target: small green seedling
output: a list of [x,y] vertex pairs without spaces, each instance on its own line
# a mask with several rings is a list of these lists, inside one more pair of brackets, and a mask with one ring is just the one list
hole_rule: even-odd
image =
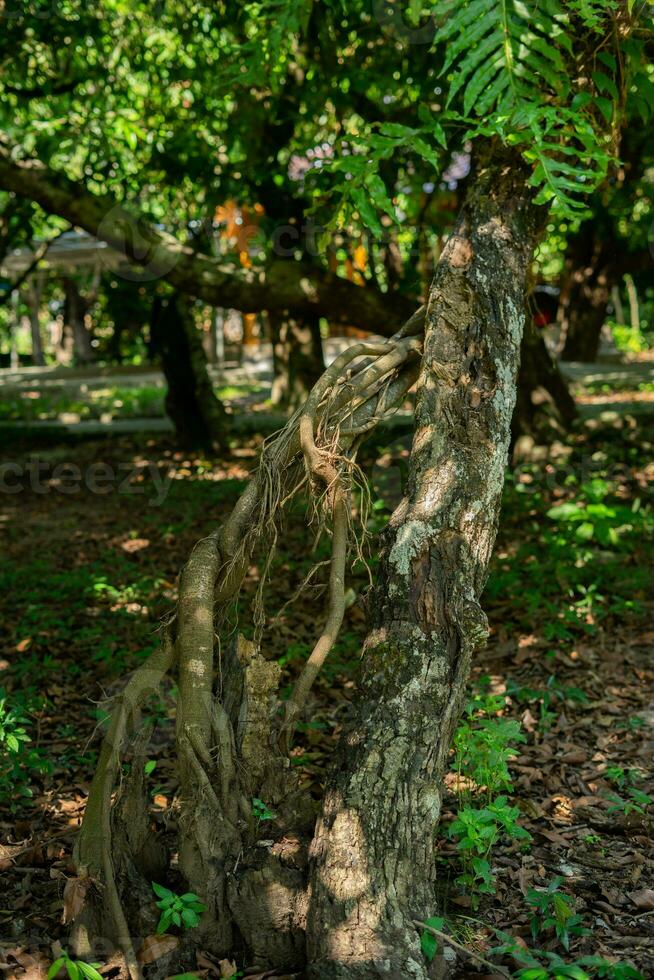
[[263,801],[257,798],[252,798],[252,816],[260,821],[265,821],[274,820],[276,816],[267,806]]
[[205,911],[206,907],[194,893],[187,893],[180,896],[159,884],[152,882],[153,890],[160,900],[156,904],[162,913],[156,930],[157,934],[165,933],[170,926],[174,925],[181,928],[193,928],[198,926],[200,922],[200,914]]
[[621,812],[625,817],[635,813],[643,815],[647,806],[654,802],[653,798],[646,793],[632,786],[625,789],[630,799],[625,799],[613,793],[607,794],[607,799],[611,801],[612,805],[607,809],[609,813]]
[[422,931],[420,939],[421,949],[426,959],[431,963],[438,950],[438,939],[433,932],[428,931],[430,928],[442,932],[445,921],[443,917],[432,917],[424,921],[424,924],[427,928]]
[[102,965],[99,963],[90,964],[82,960],[74,960],[70,958],[66,950],[62,950],[61,954],[52,964],[47,973],[47,980],[53,980],[64,967],[70,980],[103,980],[97,969]]
[[532,935],[535,940],[540,932],[553,928],[557,937],[567,951],[572,936],[588,935],[588,930],[583,927],[583,918],[576,914],[568,903],[567,898],[559,889],[563,879],[557,876],[544,891],[531,889],[527,892],[526,901],[536,911],[530,921]]

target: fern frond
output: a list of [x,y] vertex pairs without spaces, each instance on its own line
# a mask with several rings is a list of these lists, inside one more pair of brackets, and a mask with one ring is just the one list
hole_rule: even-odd
[[465,113],[479,115],[495,110],[505,113],[517,108],[521,102],[542,103],[545,89],[553,96],[564,97],[569,89],[569,80],[563,53],[570,51],[571,43],[565,30],[566,14],[558,0],[542,0],[528,3],[523,0],[465,0],[449,7],[449,11],[436,34],[436,42],[448,41],[444,73],[457,66],[449,87],[448,106],[460,91]]
[[533,165],[532,184],[539,188],[538,200],[545,202],[553,201],[562,213],[572,216],[584,210],[583,198],[604,178],[609,160],[603,135],[611,123],[619,92],[613,77],[619,75],[615,57],[601,46],[586,45],[594,54],[585,74],[580,69],[577,31],[596,33],[614,13],[616,0],[500,0],[446,0],[435,5],[440,24],[435,40],[445,46],[444,74],[449,75],[448,109],[455,114],[459,106],[470,128],[466,136],[495,135],[520,147],[525,158]]

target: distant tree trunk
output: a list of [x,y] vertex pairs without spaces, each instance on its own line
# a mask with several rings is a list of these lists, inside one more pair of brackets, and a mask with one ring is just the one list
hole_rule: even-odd
[[629,274],[624,277],[628,296],[630,312],[630,323],[632,330],[637,333],[640,329],[640,317],[638,295],[633,277]]
[[201,337],[194,324],[189,299],[178,293],[168,298],[157,297],[154,304],[151,328],[153,348],[159,355],[168,386],[165,402],[166,411],[173,422],[181,444],[194,448],[224,448],[227,444],[227,417],[223,406],[216,396],[207,369],[207,364]]
[[624,311],[619,285],[615,284],[612,288],[611,293],[611,301],[614,307],[615,319],[617,323],[623,325],[625,322],[624,315]]
[[409,486],[388,527],[371,603],[372,623],[364,648],[358,700],[329,780],[312,847],[311,897],[308,926],[309,977],[321,980],[396,977],[426,978],[427,969],[414,920],[424,920],[437,910],[434,837],[441,812],[442,781],[452,734],[461,710],[473,654],[485,641],[488,626],[479,602],[496,533],[515,397],[518,362],[524,321],[526,272],[538,237],[543,209],[535,207],[527,183],[528,173],[519,156],[506,151],[482,164],[468,193],[458,223],[443,252],[430,290],[422,371],[419,380]]
[[562,344],[561,359],[565,361],[595,361],[598,354],[602,327],[607,317],[607,309],[613,287],[619,278],[616,262],[615,248],[611,241],[607,241],[592,221],[586,221],[570,241],[567,252],[557,320],[561,329]]
[[37,275],[30,280],[27,292],[27,299],[29,310],[32,350],[32,360],[35,366],[44,366],[45,362],[41,332],[40,315],[40,308],[43,285],[43,279],[41,275]]
[[305,400],[309,392],[324,370],[324,358],[318,317],[304,318],[271,312],[269,316],[271,328],[273,352],[273,370],[272,403],[293,410]]
[[72,355],[75,363],[84,365],[96,360],[96,353],[92,344],[92,335],[85,323],[85,318],[91,304],[81,293],[76,283],[72,278],[64,277],[62,280],[64,288],[65,299],[64,314],[64,334],[68,333],[69,337],[72,342]]
[[523,337],[517,387],[517,400],[512,422],[512,440],[514,444],[521,437],[525,437],[540,445],[551,443],[554,439],[564,436],[575,420],[577,413],[575,403],[566,381],[549,352],[541,335],[528,318]]

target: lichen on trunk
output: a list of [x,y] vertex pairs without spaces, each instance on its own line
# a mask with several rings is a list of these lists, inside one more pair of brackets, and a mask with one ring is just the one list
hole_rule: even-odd
[[533,204],[520,157],[494,148],[479,165],[456,227],[442,255],[429,296],[408,490],[387,528],[371,607],[373,620],[364,648],[357,705],[327,786],[323,809],[312,845],[311,902],[308,927],[309,976],[319,978],[426,977],[426,965],[413,921],[427,918],[437,910],[434,836],[441,811],[441,783],[452,733],[461,711],[473,652],[485,641],[487,626],[480,599],[495,538],[508,449],[524,316],[526,272],[540,228],[540,209]]

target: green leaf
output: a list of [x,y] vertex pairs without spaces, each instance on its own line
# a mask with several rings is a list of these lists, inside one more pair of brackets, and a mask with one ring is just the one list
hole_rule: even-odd
[[262,821],[271,820],[275,820],[275,815],[266,805],[263,801],[257,798],[252,798],[252,808],[253,816]]
[[64,960],[65,967],[69,977],[69,980],[80,980],[80,972],[78,966],[76,962],[68,958]]
[[89,980],[103,980],[102,976],[94,966],[78,959],[77,965],[82,974]]
[[156,931],[158,935],[165,933],[172,920],[173,913],[171,909],[167,909],[162,915],[159,921]]
[[198,927],[200,919],[197,913],[191,908],[185,908],[181,913],[181,917],[184,925],[190,928]]
[[61,956],[53,962],[49,969],[47,973],[47,980],[52,980],[57,974],[61,968],[64,963],[66,958],[65,956]]
[[154,892],[158,897],[162,898],[168,898],[172,897],[174,893],[170,890],[163,886],[157,883],[152,882],[152,888]]
[[155,769],[157,764],[156,760],[148,760],[144,766],[144,772],[146,776],[150,776]]
[[[426,929],[424,929],[420,936],[421,949],[428,962],[432,961],[438,949],[438,941],[437,937]],[[445,919],[441,917],[431,917],[424,922],[425,925],[442,932]]]

